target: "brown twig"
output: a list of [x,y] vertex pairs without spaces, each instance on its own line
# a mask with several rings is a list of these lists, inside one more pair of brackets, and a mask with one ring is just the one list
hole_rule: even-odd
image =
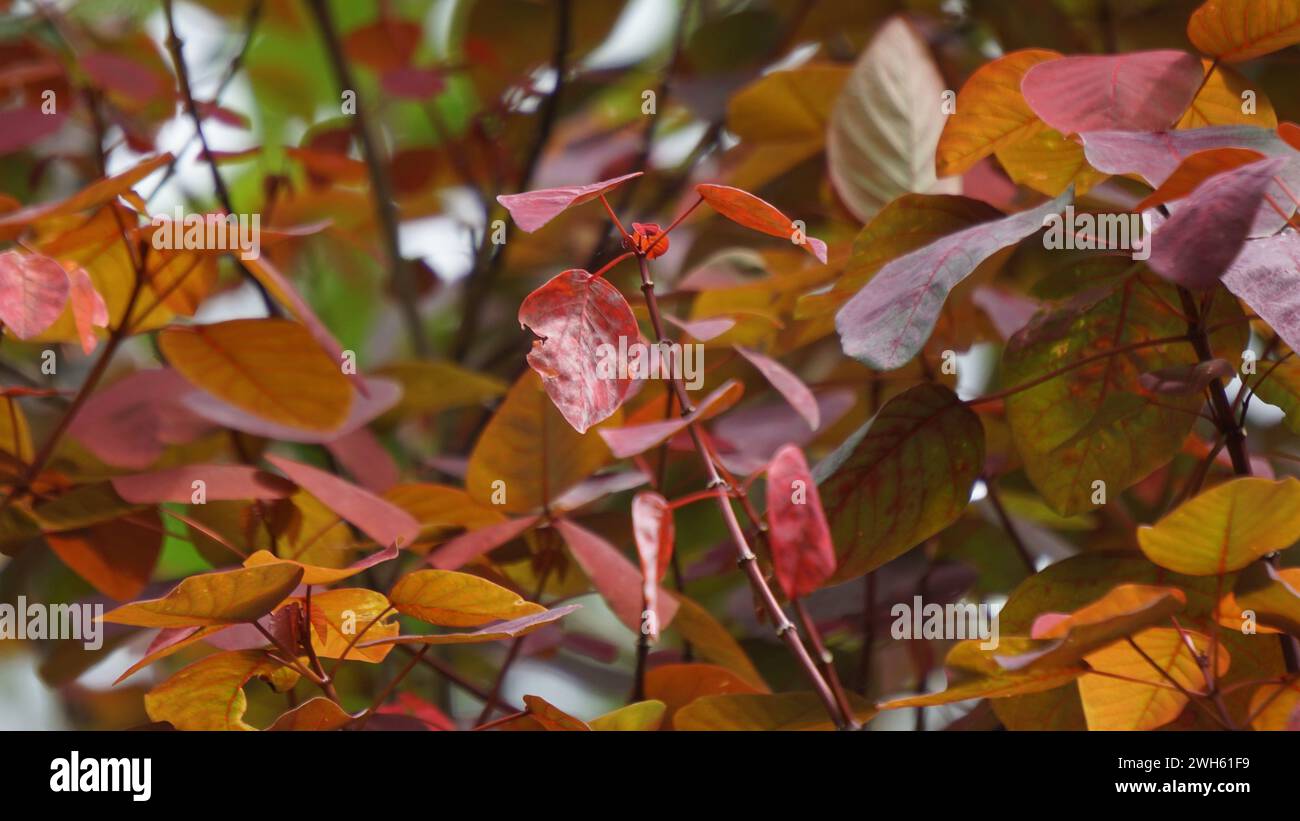
[[411,270],[402,258],[398,233],[398,213],[388,172],[380,156],[378,135],[366,112],[366,106],[362,99],[325,0],[312,0],[308,3],[322,36],[336,80],[342,90],[356,92],[354,124],[368,171],[375,208],[388,262],[390,279],[397,294],[399,310],[417,357],[427,357],[431,351],[418,311],[418,292]]
[[[182,44],[175,25],[172,0],[162,0],[168,32],[167,41],[177,75],[179,89],[187,112],[191,119],[205,159],[210,171],[218,201],[228,215],[236,215],[230,193],[217,167],[215,158],[212,154],[203,131],[202,118],[192,93],[187,64],[182,55]],[[244,264],[238,254],[230,254],[243,275],[257,290],[270,316],[278,316],[279,309],[265,286]]]

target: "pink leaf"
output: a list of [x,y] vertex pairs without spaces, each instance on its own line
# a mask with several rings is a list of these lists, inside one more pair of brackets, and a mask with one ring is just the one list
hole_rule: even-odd
[[1300,349],[1300,235],[1291,229],[1272,237],[1250,240],[1244,244],[1240,252],[1222,278],[1223,284],[1235,295],[1248,304],[1291,348]]
[[631,179],[640,176],[642,172],[634,173],[587,185],[538,190],[508,195],[501,195],[496,198],[509,212],[517,225],[526,232],[530,233],[540,228],[568,208],[591,200]]
[[[642,573],[620,551],[599,536],[566,519],[558,519],[555,525],[573,556],[617,618],[632,631],[639,634],[645,626],[642,617]],[[675,598],[660,590],[657,596],[654,627],[661,631],[666,628],[677,611],[678,604]]]
[[527,357],[530,366],[541,376],[545,390],[566,420],[580,433],[609,417],[633,390],[633,380],[619,377],[617,353],[623,345],[635,344],[640,338],[639,328],[630,307],[619,291],[602,278],[595,278],[587,271],[572,269],[561,273],[528,295],[520,306],[518,321],[539,336]]
[[364,487],[373,492],[382,494],[398,482],[400,478],[400,471],[392,456],[369,429],[361,427],[337,439],[327,442],[325,446],[338,462]]
[[428,561],[431,566],[438,569],[455,570],[476,558],[514,539],[532,527],[540,519],[539,514],[516,519],[512,519],[462,534],[444,544],[429,555]]
[[55,113],[47,114],[38,108],[18,108],[0,111],[0,156],[27,148],[52,135],[59,130],[66,119],[66,113]]
[[1168,128],[1184,113],[1200,87],[1203,77],[1201,62],[1197,57],[1182,51],[1160,50],[1101,56],[1074,56],[1035,64],[1025,74],[1021,82],[1022,95],[1035,113],[1049,125],[1064,134],[1103,130],[1152,132]]
[[767,380],[804,418],[812,430],[816,430],[820,425],[820,415],[816,399],[798,376],[774,359],[740,346],[734,348],[760,371]]
[[1099,131],[1080,134],[1088,163],[1099,171],[1115,175],[1135,173],[1141,176],[1154,188],[1159,187],[1189,155],[1209,149],[1229,147],[1255,150],[1267,156],[1295,156],[1295,152],[1274,131],[1248,126],[1220,126],[1204,128],[1153,133],[1142,133],[1115,131]]
[[410,514],[372,493],[319,469],[275,455],[267,455],[266,459],[285,473],[296,483],[304,488],[338,515],[354,525],[381,545],[406,545],[413,541],[420,531],[420,525]]
[[1039,303],[1032,298],[991,285],[978,286],[972,293],[972,303],[988,316],[998,334],[1004,341],[1009,339],[1030,321],[1039,308]]
[[829,528],[815,482],[801,450],[792,444],[779,450],[768,467],[767,482],[767,513],[773,565],[777,579],[788,598],[793,599],[813,592],[834,573],[836,565],[835,553]]
[[10,250],[0,254],[0,320],[18,339],[28,339],[44,331],[58,319],[68,299],[70,288],[67,274],[57,261],[46,256]]
[[1058,197],[1036,208],[962,230],[889,262],[836,314],[836,325],[845,353],[878,370],[893,370],[904,365],[921,350],[930,335],[949,292],[994,253],[1031,235],[1042,228],[1047,218],[1060,212],[1073,199],[1072,187]]
[[166,367],[135,372],[94,393],[72,422],[68,432],[99,459],[112,466],[143,471],[159,458],[167,445],[190,442],[212,429],[211,423],[191,413],[178,399],[192,388],[179,374]]
[[190,504],[196,491],[192,484],[196,481],[203,481],[206,501],[258,499],[278,499],[290,497],[296,489],[293,483],[279,476],[250,466],[217,464],[199,465],[188,465],[156,472],[112,477],[111,481],[115,490],[124,500],[133,504],[155,504],[167,502]]
[[1286,162],[1282,157],[1256,162],[1212,176],[1199,185],[1149,240],[1153,251],[1147,265],[1167,280],[1191,289],[1201,290],[1213,287],[1240,251],[1261,208],[1267,208],[1264,198],[1269,185]]
[[695,339],[701,342],[708,341],[726,332],[736,325],[736,320],[731,317],[717,317],[693,320],[683,320],[667,314],[663,314],[663,318],[671,324],[679,328]]
[[[642,578],[642,593],[646,610],[658,612],[658,589],[670,563],[675,540],[673,513],[666,499],[658,493],[644,492],[634,496],[631,510],[634,535],[639,559]],[[658,623],[650,625],[652,639],[658,639]]]
[[90,354],[99,343],[93,327],[107,327],[109,320],[108,310],[105,301],[95,288],[87,272],[78,265],[65,265],[70,285],[69,297],[75,324],[84,354]]
[[602,428],[597,431],[616,458],[628,458],[657,445],[684,430],[692,423],[710,418],[738,401],[743,391],[743,385],[733,380],[729,380],[699,403],[694,412],[686,416],[663,421],[615,428]]
[[696,186],[696,191],[715,211],[742,226],[798,244],[824,264],[827,262],[827,249],[824,241],[808,236],[798,229],[794,222],[774,206],[749,192],[729,186],[701,184]]

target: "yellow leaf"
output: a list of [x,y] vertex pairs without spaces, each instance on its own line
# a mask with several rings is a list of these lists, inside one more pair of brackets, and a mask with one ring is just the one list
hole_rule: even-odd
[[1187,29],[1188,38],[1201,51],[1228,63],[1242,62],[1300,42],[1300,0],[1207,0],[1190,17]]
[[721,624],[704,608],[693,600],[682,594],[673,594],[679,606],[671,627],[686,641],[690,643],[698,657],[718,665],[734,673],[750,686],[764,692],[768,692],[768,687],[745,651],[726,628]]
[[744,157],[728,178],[730,184],[748,190],[758,188],[823,150],[832,106],[849,73],[846,67],[821,64],[811,64],[765,75],[736,93],[728,104],[727,126],[742,142]]
[[946,120],[936,153],[936,170],[940,177],[962,174],[983,158],[1002,148],[1033,136],[1047,127],[1026,103],[1020,90],[1021,80],[1030,67],[1039,63],[1060,58],[1060,53],[1044,49],[1023,49],[1003,56],[983,65],[968,78],[957,95],[955,112]]
[[1069,614],[1048,613],[1041,616],[1034,623],[1032,633],[1034,639],[1055,639],[1045,647],[1032,649],[1019,655],[997,657],[999,664],[1008,670],[1021,670],[1073,664],[1088,653],[1133,633],[1142,627],[1159,622],[1182,610],[1186,602],[1186,594],[1175,588],[1130,584],[1124,584],[1115,587],[1099,599]]
[[[580,435],[564,420],[542,388],[540,377],[529,368],[517,381],[484,429],[470,456],[466,478],[466,488],[473,499],[505,513],[522,513],[541,507],[600,468],[610,458],[608,449],[595,428]],[[621,423],[621,410],[616,412],[602,424],[614,427]]]
[[326,731],[340,729],[352,721],[354,717],[346,712],[337,704],[328,698],[318,696],[307,701],[281,715],[271,726],[267,727],[267,731]]
[[354,393],[339,364],[323,353],[305,326],[284,319],[242,319],[206,325],[167,328],[158,334],[158,344],[168,362],[190,382],[237,408],[266,420],[310,431],[328,431],[338,428],[346,421]]
[[659,665],[649,670],[645,677],[645,695],[665,705],[664,725],[671,727],[675,713],[701,696],[741,693],[766,692],[766,687],[760,690],[732,671],[713,664],[690,663]]
[[[1205,680],[1199,664],[1182,636],[1187,635],[1200,654],[1208,651],[1209,639],[1201,634],[1169,628],[1151,628],[1132,637],[1141,654],[1126,641],[1120,641],[1087,656],[1088,663],[1095,670],[1141,681],[1135,682],[1092,673],[1081,676],[1078,684],[1088,728],[1094,730],[1148,730],[1158,728],[1175,720],[1188,704],[1188,699],[1169,682],[1166,675],[1187,691],[1197,693],[1205,691]],[[1228,651],[1220,644],[1216,651],[1219,675],[1226,673],[1230,663]]]
[[136,602],[121,606],[103,616],[104,621],[135,626],[164,628],[203,626],[251,622],[272,611],[297,587],[303,576],[302,568],[289,565],[272,565],[196,575],[186,578],[163,598]]
[[[674,718],[674,728],[678,730],[718,730],[741,731],[784,730],[834,730],[834,725],[819,697],[810,691],[778,694],[750,693],[706,696],[695,700],[677,712]],[[855,718],[865,723],[875,714],[875,710],[858,696],[850,693],[848,697]]]
[[386,644],[366,646],[368,642],[397,636],[400,626],[391,616],[383,621],[374,622],[391,607],[386,597],[376,591],[360,588],[346,588],[315,593],[312,597],[311,634],[313,647],[321,658],[339,658],[355,639],[355,645],[347,651],[346,660],[381,663],[391,650],[391,646]]
[[1002,636],[997,647],[982,648],[980,639],[965,640],[953,646],[944,663],[949,677],[946,689],[940,692],[891,700],[878,705],[880,710],[940,705],[981,698],[998,698],[1036,693],[1069,684],[1083,672],[1083,665],[1051,666],[1012,671],[1003,668],[998,660],[999,655],[1016,655],[1034,647],[1034,642],[1026,637]]
[[1288,547],[1300,538],[1300,480],[1290,477],[1279,481],[1256,478],[1240,478],[1223,483],[1183,503],[1152,526],[1139,527],[1137,534],[1141,549],[1152,562],[1169,570],[1194,576],[1215,575],[1240,569],[1265,554]]
[[417,645],[465,644],[519,638],[556,621],[581,607],[581,605],[573,604],[503,622],[494,623],[471,632],[397,636],[371,642],[363,641],[358,646],[363,648],[372,646],[386,648],[393,644]]
[[270,660],[261,651],[232,651],[209,656],[184,668],[144,696],[146,712],[153,721],[169,722],[179,730],[256,730],[242,720],[248,701],[242,688],[254,676],[268,679],[277,690],[285,690],[296,682],[297,674]]
[[[1176,129],[1188,129],[1222,125],[1246,125],[1276,129],[1278,120],[1271,102],[1263,90],[1255,87],[1237,71],[1225,65],[1219,65],[1209,76],[1187,110],[1176,125]],[[1243,95],[1248,91],[1253,94],[1254,109],[1249,113],[1244,111],[1246,99]],[[1213,64],[1212,60],[1203,60],[1203,69],[1208,72]]]
[[1300,729],[1300,679],[1294,678],[1284,684],[1266,684],[1259,687],[1254,693],[1250,703],[1251,727],[1256,730],[1265,731],[1292,731]]
[[[253,567],[275,565],[288,565],[302,568],[304,572],[301,583],[307,585],[329,585],[356,575],[372,565],[361,563],[341,568],[322,567],[279,557],[267,550],[258,550],[243,561],[244,567]],[[382,555],[396,557],[397,551],[394,546],[371,557],[383,561]]]
[[420,523],[421,531],[415,542],[406,549],[425,554],[429,548],[465,531],[472,531],[504,521],[504,514],[490,506],[478,503],[463,489],[447,485],[428,483],[397,484],[383,493],[383,498],[412,515]]
[[481,405],[506,393],[507,385],[494,377],[473,372],[450,362],[412,360],[388,364],[376,370],[376,375],[393,379],[400,383],[403,390],[401,400],[380,419],[386,422],[437,413],[448,409]]
[[566,713],[538,696],[532,695],[524,695],[523,700],[530,716],[541,724],[546,730],[557,731],[588,731],[593,729],[582,721]]
[[[14,457],[25,463],[32,459],[33,453],[30,431],[27,420],[17,400],[11,396],[4,396],[0,404],[0,451]],[[5,469],[6,475],[11,470]]]
[[493,621],[513,619],[543,612],[547,609],[536,603],[527,601],[513,591],[471,574],[447,570],[418,570],[405,576],[395,584],[389,594],[389,599],[394,608],[404,614],[435,625],[458,627],[479,626]]
[[1047,128],[1017,142],[1003,147],[995,151],[998,161],[1014,182],[1025,185],[1047,196],[1058,196],[1073,184],[1076,196],[1081,196],[1109,176],[1094,169],[1087,162],[1083,148],[1080,144],[1065,138],[1058,130]]
[[659,729],[665,716],[666,705],[662,701],[654,700],[646,700],[627,705],[597,718],[589,722],[590,729],[597,731],[651,731]]

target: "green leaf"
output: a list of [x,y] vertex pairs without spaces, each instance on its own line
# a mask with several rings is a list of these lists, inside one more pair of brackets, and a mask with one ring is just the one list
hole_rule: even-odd
[[[1144,373],[1198,361],[1189,342],[1179,341],[1143,347],[1109,356],[1105,353],[1136,343],[1186,334],[1186,321],[1171,307],[1180,304],[1175,288],[1144,272],[1127,278],[1105,291],[1087,291],[1038,318],[1009,341],[1004,352],[1004,384],[1009,387],[1027,384],[1067,367],[1066,372],[1006,397],[1005,408],[1013,439],[1024,462],[1027,476],[1053,510],[1067,516],[1095,508],[1101,500],[1099,481],[1108,495],[1118,494],[1170,460],[1178,452],[1203,401],[1200,396],[1149,396],[1140,388],[1139,377]],[[1207,323],[1212,325],[1242,317],[1236,301],[1220,290]],[[1242,350],[1244,323],[1224,329],[1210,341],[1216,351]],[[1131,263],[1115,260],[1117,268]]]
[[891,399],[877,415],[814,468],[839,560],[832,582],[853,578],[882,565],[947,527],[962,514],[984,462],[983,428],[978,417],[946,387],[929,383],[916,386]]

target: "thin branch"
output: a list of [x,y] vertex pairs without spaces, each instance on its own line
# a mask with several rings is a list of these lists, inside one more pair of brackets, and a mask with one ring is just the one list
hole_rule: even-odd
[[[210,170],[215,192],[222,207],[228,215],[236,215],[230,193],[220,173],[203,131],[202,118],[192,93],[188,70],[182,52],[182,42],[179,37],[175,25],[172,0],[162,0],[168,32],[168,45],[177,75],[179,89],[186,109],[195,127],[195,133],[201,145],[204,158]],[[239,255],[230,254],[246,279],[251,282],[259,293],[269,316],[277,316],[280,311],[265,286],[245,265]]]
[[398,233],[398,213],[388,172],[380,156],[378,135],[367,115],[366,105],[362,99],[325,0],[311,0],[309,5],[321,33],[336,80],[342,90],[356,93],[354,123],[370,179],[372,195],[388,261],[390,279],[397,294],[400,312],[417,357],[427,357],[431,351],[418,311],[418,292],[411,269],[402,258]]

